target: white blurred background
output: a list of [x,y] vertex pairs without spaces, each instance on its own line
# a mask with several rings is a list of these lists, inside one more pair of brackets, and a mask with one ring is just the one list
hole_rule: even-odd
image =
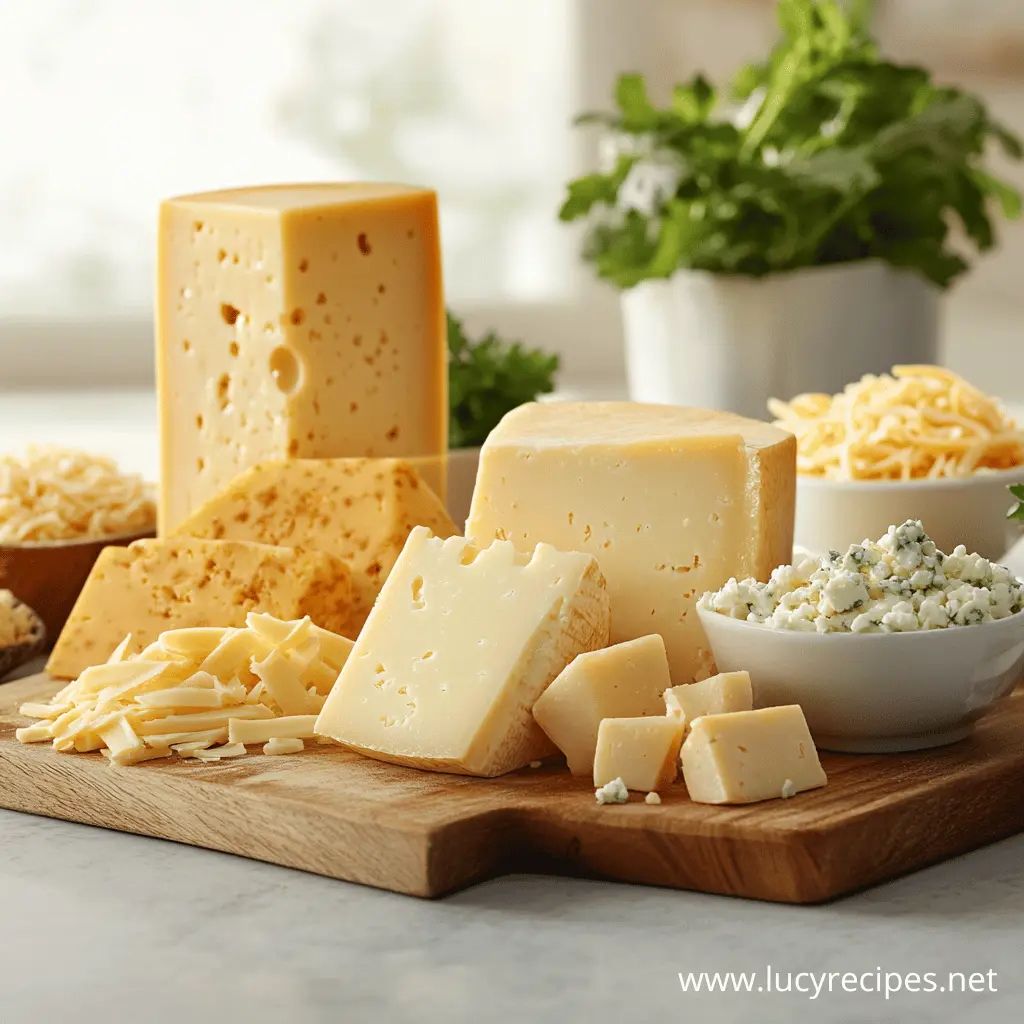
[[[161,197],[189,191],[266,181],[335,178],[395,179],[431,185],[441,193],[448,298],[473,329],[494,326],[564,354],[563,386],[613,395],[623,388],[617,297],[577,264],[574,235],[555,220],[565,180],[589,165],[592,141],[569,126],[575,111],[606,105],[618,70],[643,70],[657,93],[701,67],[723,80],[739,63],[764,54],[774,38],[774,0],[301,0],[206,0],[171,4],[148,0],[4,0],[0,13],[0,389],[150,385],[155,210]],[[1020,0],[879,0],[878,27],[890,53],[928,63],[944,78],[980,91],[1002,119],[1024,132],[1024,3]],[[979,384],[1009,399],[1024,399],[1024,224],[1004,230],[1004,244],[949,299],[945,360]],[[1024,173],[1017,167],[1009,175],[1024,186]]]

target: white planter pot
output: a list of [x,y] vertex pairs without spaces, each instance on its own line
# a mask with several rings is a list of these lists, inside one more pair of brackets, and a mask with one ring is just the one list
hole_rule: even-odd
[[754,278],[682,270],[670,279],[645,282],[622,294],[630,398],[637,401],[709,407],[764,419],[768,397],[788,399],[801,392],[837,392],[866,373],[880,373],[899,363],[934,363],[937,359],[939,290],[913,273],[896,271],[881,262],[862,262]]

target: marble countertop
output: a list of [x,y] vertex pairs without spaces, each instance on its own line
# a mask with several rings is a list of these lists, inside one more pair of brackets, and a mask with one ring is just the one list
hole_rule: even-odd
[[[0,960],[0,1022],[29,1024],[59,1016],[79,1022],[168,1024],[223,1015],[248,1022],[415,1022],[419,1024],[604,1021],[813,1022],[1003,1022],[1019,1015],[1024,991],[1019,965],[1024,904],[1024,835],[849,898],[821,907],[791,907],[641,887],[531,876],[502,878],[432,903],[175,844],[0,811],[0,905],[5,933]],[[0,394],[0,446],[6,449],[34,439],[105,449],[140,471],[150,471],[155,453],[151,395],[52,395]],[[678,972],[756,972],[758,983],[769,968],[775,974],[836,973],[833,993],[683,993]],[[994,972],[989,992],[843,993],[839,973],[874,974]]]

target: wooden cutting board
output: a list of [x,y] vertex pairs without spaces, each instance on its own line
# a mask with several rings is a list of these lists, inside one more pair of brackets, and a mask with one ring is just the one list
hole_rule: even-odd
[[294,756],[254,756],[208,764],[185,761],[156,761],[129,768],[111,768],[100,754],[59,754],[47,745],[21,745],[14,737],[15,728],[28,722],[16,712],[22,701],[48,699],[59,686],[42,675],[0,686],[0,807],[188,843],[409,894],[434,897],[499,874],[524,870],[593,877],[794,903],[820,902],[883,881],[1024,830],[1024,690],[1019,690],[980,723],[973,737],[941,750],[904,755],[823,755],[828,788],[744,808],[720,808],[689,803],[682,783],[663,795],[661,806],[647,806],[637,794],[624,806],[598,806],[587,780],[573,779],[561,763],[489,780],[431,773],[379,763],[332,747],[314,747]]

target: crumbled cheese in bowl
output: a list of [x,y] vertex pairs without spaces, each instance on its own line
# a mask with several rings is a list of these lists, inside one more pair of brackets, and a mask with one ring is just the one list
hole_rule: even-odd
[[918,521],[909,520],[900,526],[891,526],[881,539],[853,545],[844,553],[834,551],[821,558],[808,557],[794,564],[778,567],[767,582],[732,579],[718,591],[703,594],[700,608],[773,628],[802,631],[871,633],[902,632],[966,626],[1005,618],[1024,610],[1024,585],[1009,570],[959,546],[948,556],[939,550]]
[[9,590],[0,590],[0,649],[17,646],[37,639],[39,628],[39,620],[28,606],[19,601]]

